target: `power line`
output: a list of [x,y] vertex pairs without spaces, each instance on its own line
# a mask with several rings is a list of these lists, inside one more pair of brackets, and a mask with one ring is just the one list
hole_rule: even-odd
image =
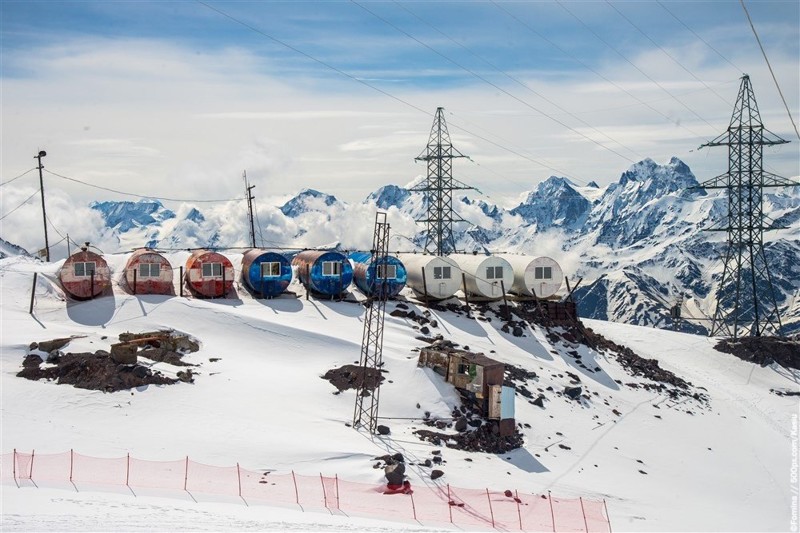
[[350,0],[351,2],[409,38],[433,52],[474,77],[496,89],[529,108],[541,114],[565,128],[604,149],[609,151],[631,163],[636,162],[626,156],[588,136],[556,118],[539,109],[472,70],[440,52],[397,26],[383,17],[372,11],[355,0]]
[[574,18],[597,38],[629,64],[641,74],[671,97],[679,104],[711,128],[715,128],[713,126],[681,100],[674,96],[670,91],[646,73],[617,49],[604,39],[579,17],[575,13],[565,6],[562,0],[556,0],[556,3],[565,11]]
[[790,111],[786,101],[765,51],[748,11],[744,3],[744,0],[740,0],[742,6],[751,28],[758,43],[760,49],[771,74],[775,84],[797,136],[800,140],[800,132],[798,132],[798,128]]
[[221,203],[241,200],[241,198],[219,199],[181,199],[161,197],[150,195],[143,195],[122,191],[88,183],[74,178],[72,178],[44,169],[47,173],[66,180],[81,184],[86,186],[95,188],[118,194],[146,199],[151,199],[176,202],[199,203]]
[[[364,80],[342,70],[299,49],[277,38],[272,36],[257,28],[201,0],[194,0],[198,3],[240,25],[311,60],[349,79],[376,91],[396,101],[428,116],[433,118],[434,114],[421,108],[414,104],[392,94]],[[561,170],[486,138],[456,124],[450,123],[451,128],[459,130],[516,156],[558,173],[568,175],[565,171]]]
[[0,218],[1,221],[23,206],[41,191],[41,189],[37,189],[35,192],[20,204],[16,207],[1,217]]
[[3,186],[9,184],[14,181],[37,169],[38,169],[38,167],[34,167],[19,175],[4,182],[0,183],[0,186]]
[[705,88],[709,90],[725,104],[730,105],[728,101],[713,89],[704,81],[697,76],[677,59],[660,45],[657,43],[628,17],[608,0],[606,0],[606,4],[619,14],[624,19],[635,29],[660,50],[675,63],[696,80],[700,82]]
[[[491,2],[497,9],[502,11],[534,34],[600,78],[657,114],[664,118],[668,123],[675,124],[672,118],[665,114],[604,75],[585,62],[544,35],[502,6],[491,0]],[[705,138],[705,137],[695,132],[689,128],[681,124],[676,124],[696,137]]]
[[740,74],[743,70],[730,61],[729,59],[710,44],[677,16],[665,5],[659,0],[655,1],[659,5],[679,23],[713,51],[720,57],[735,69]]

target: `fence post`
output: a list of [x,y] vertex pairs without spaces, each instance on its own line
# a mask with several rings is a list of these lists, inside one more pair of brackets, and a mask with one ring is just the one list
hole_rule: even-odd
[[520,500],[518,494],[518,492],[515,488],[515,500],[517,508],[519,521],[520,531],[524,531],[523,527],[522,522],[520,507]]
[[548,489],[548,498],[550,506],[552,523],[553,525],[553,532],[555,533],[556,532],[556,528],[554,512],[552,500],[552,497],[550,492]]
[[133,295],[137,295],[137,274],[138,268],[134,268],[133,271]]
[[495,528],[495,523],[494,519],[493,510],[491,502],[491,500],[488,488],[486,488],[486,491],[487,499],[489,503],[490,514],[492,523],[492,527]]
[[579,501],[580,501],[583,518],[584,522],[585,528],[586,533],[588,533],[588,526],[583,503],[582,498],[583,497],[579,497]]
[[340,503],[340,498],[338,480],[338,474],[339,473],[335,474],[335,480],[336,500],[336,506],[337,510],[341,510]]
[[449,483],[447,484],[448,504],[448,508],[449,512],[450,522],[453,523],[452,512],[453,502],[451,496]]
[[471,318],[471,313],[469,303],[469,294],[467,289],[466,280],[466,273],[462,272],[462,286],[464,294],[465,302],[467,309],[467,316]]
[[32,287],[30,303],[29,314],[32,314],[33,310],[34,303],[35,297],[35,291],[37,282],[38,272],[34,272],[33,283]]
[[422,267],[421,267],[423,286],[424,295],[424,299],[426,307],[430,307],[428,296],[427,284],[426,281],[425,274],[425,270],[424,266]]
[[70,449],[70,470],[69,479],[70,483],[73,483],[73,449]]
[[182,298],[184,295],[184,269],[183,265],[180,266],[179,283],[179,294]]
[[188,484],[188,465],[189,459],[187,454],[185,461],[185,474],[184,487],[184,491],[189,491],[187,490]]
[[238,462],[236,464],[237,470],[238,488],[238,492],[240,499],[242,496],[241,477],[240,470],[240,466]]
[[32,450],[31,457],[31,461],[30,466],[28,480],[29,478],[32,482],[33,480],[33,469],[35,454],[35,450]]
[[413,491],[410,491],[409,494],[411,498],[412,510],[414,520],[417,520],[416,510],[415,508],[415,504],[413,496]]
[[130,466],[130,453],[127,453],[126,475],[126,486],[130,487],[129,486],[129,482]]
[[324,503],[325,507],[329,509],[327,499],[327,492],[324,484],[324,480],[322,475],[320,472],[320,479],[323,492]]
[[93,270],[91,274],[91,282],[90,297],[94,297],[95,277],[95,271]]
[[296,497],[296,502],[299,506],[300,505],[299,498],[299,494],[294,471],[292,469],[292,477],[294,485]]
[[504,285],[504,281],[501,279],[500,281],[501,289],[503,293],[503,295],[502,295],[505,308],[506,321],[511,319],[511,314],[510,309],[508,305],[506,294],[506,290]]
[[609,533],[612,533],[612,531],[610,519],[610,515],[607,508],[606,501],[607,500],[603,499],[603,503],[606,514],[606,518],[607,520]]
[[13,476],[15,483],[17,482],[16,469],[16,465],[17,461],[16,456],[16,449],[13,449],[13,453],[12,470]]

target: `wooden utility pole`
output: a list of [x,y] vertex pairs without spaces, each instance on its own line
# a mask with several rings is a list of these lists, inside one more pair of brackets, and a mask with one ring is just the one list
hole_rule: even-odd
[[47,228],[47,222],[44,191],[42,171],[43,167],[41,159],[47,155],[44,150],[40,150],[34,158],[38,158],[38,166],[40,182],[40,187],[42,207],[44,227],[45,251],[46,262],[50,262],[50,255]]

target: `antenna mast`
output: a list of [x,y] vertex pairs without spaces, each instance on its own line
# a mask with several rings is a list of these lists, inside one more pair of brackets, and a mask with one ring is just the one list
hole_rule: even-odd
[[246,169],[243,173],[243,177],[245,182],[246,192],[246,197],[248,205],[248,217],[250,229],[250,242],[252,248],[256,248],[255,231],[254,222],[253,205],[252,201],[254,197],[251,192],[255,185],[249,185],[246,174]]
[[452,194],[454,190],[465,190],[476,189],[454,179],[452,175],[452,158],[468,158],[453,147],[443,113],[444,108],[438,106],[434,119],[426,149],[414,161],[427,161],[427,177],[425,181],[410,190],[425,193],[427,207],[426,218],[416,220],[420,223],[426,223],[426,233],[425,252],[439,256],[446,255],[456,251],[453,229],[453,223],[464,220],[454,212]]
[[726,173],[702,183],[699,187],[709,189],[728,189],[728,219],[726,228],[715,228],[709,231],[726,231],[728,235],[723,275],[717,291],[717,305],[709,336],[723,335],[735,339],[740,336],[781,335],[780,316],[768,263],[764,251],[763,232],[779,228],[768,224],[763,209],[763,188],[768,187],[780,187],[798,185],[792,181],[763,170],[763,147],[783,144],[788,142],[763,127],[749,76],[745,74],[742,79],[729,127],[725,133],[700,147],[728,146],[729,165]]

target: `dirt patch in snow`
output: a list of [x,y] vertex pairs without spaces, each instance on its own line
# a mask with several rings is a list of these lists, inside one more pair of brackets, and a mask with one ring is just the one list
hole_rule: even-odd
[[800,341],[796,338],[766,337],[743,337],[736,340],[728,339],[723,339],[714,347],[718,351],[731,354],[743,360],[765,366],[774,362],[786,368],[800,369]]
[[338,389],[337,393],[351,389],[357,389],[362,387],[367,390],[372,391],[385,379],[380,370],[350,364],[341,367],[329,370],[321,378],[327,380]]

